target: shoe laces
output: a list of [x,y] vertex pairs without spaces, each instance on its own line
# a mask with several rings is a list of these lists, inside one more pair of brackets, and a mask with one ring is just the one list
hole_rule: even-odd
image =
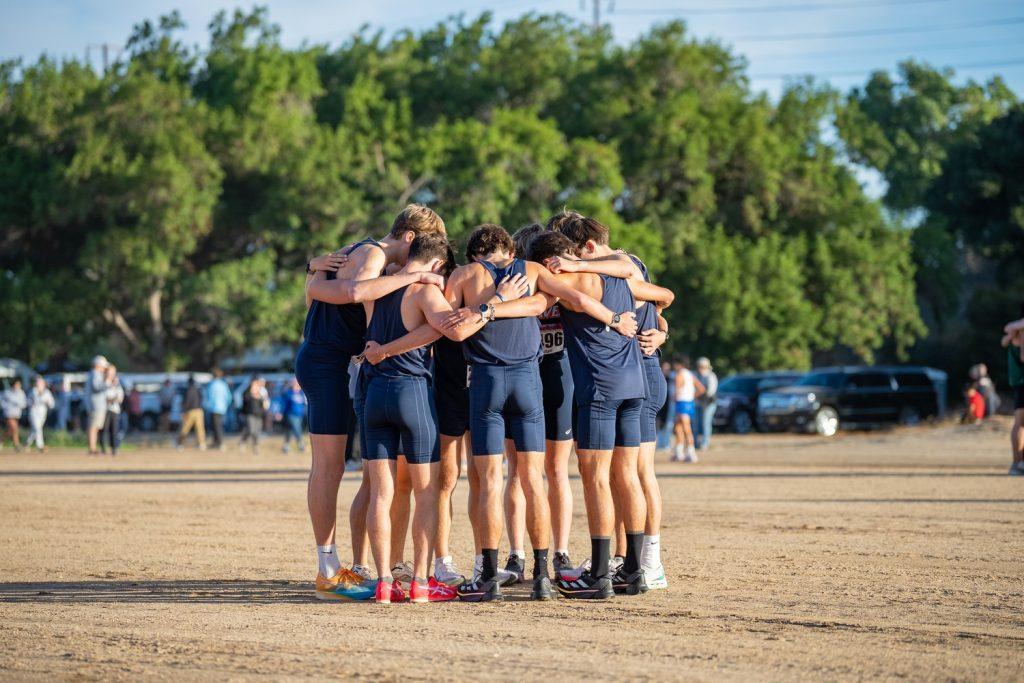
[[338,576],[339,578],[339,582],[347,584],[358,584],[363,582],[363,577],[348,567],[342,567],[339,571]]

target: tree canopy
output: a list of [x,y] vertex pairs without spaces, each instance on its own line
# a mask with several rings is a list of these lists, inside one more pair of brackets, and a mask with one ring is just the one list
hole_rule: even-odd
[[[456,242],[481,222],[498,222],[513,230],[568,206],[597,217],[611,227],[613,244],[644,257],[657,281],[674,290],[672,348],[713,356],[723,369],[802,367],[835,354],[871,360],[879,353],[903,357],[926,333],[918,308],[919,289],[943,283],[915,281],[915,273],[944,268],[951,246],[967,236],[988,258],[1019,263],[1020,251],[1008,247],[1023,224],[1019,170],[1021,112],[1002,84],[955,89],[946,75],[919,66],[907,67],[904,86],[879,75],[847,97],[812,81],[791,83],[776,103],[750,89],[745,60],[714,41],[697,40],[681,22],[667,22],[625,46],[564,16],[531,14],[497,27],[489,16],[452,18],[418,34],[362,31],[339,46],[284,47],[264,8],[216,15],[203,50],[182,45],[177,13],[134,27],[124,59],[102,74],[76,61],[5,64],[0,73],[0,352],[37,362],[84,356],[101,347],[150,367],[202,367],[253,345],[301,340],[303,264],[310,256],[386,230],[394,213],[410,200],[427,203],[439,212]],[[853,164],[871,165],[889,181],[884,205],[865,194]],[[898,212],[926,204],[950,228],[908,229]]]

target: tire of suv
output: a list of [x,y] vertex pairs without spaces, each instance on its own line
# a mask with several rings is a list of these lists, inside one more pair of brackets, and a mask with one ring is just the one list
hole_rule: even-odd
[[902,426],[915,426],[921,423],[921,417],[919,411],[915,408],[911,406],[904,406],[899,413],[899,424]]
[[821,436],[830,437],[834,436],[838,430],[839,422],[837,411],[833,408],[829,406],[822,406],[815,414],[813,422],[811,426],[812,432]]
[[747,434],[754,430],[754,419],[747,410],[739,409],[734,412],[730,419],[729,425],[731,433],[740,434]]

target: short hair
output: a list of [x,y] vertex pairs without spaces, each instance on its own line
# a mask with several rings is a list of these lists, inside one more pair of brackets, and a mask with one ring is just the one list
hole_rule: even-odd
[[471,233],[468,240],[465,253],[467,260],[471,262],[480,256],[484,256],[499,250],[503,250],[512,253],[515,248],[511,237],[505,229],[495,224],[481,224]]
[[391,237],[400,238],[405,232],[412,231],[417,235],[424,234],[444,234],[446,230],[444,222],[438,214],[428,207],[417,204],[408,204],[396,217],[393,222],[390,233]]
[[609,232],[608,228],[595,219],[576,214],[576,217],[566,220],[559,225],[558,230],[572,241],[577,250],[582,249],[589,239],[600,245],[607,245],[609,241]]
[[567,237],[559,232],[547,231],[538,234],[531,240],[527,259],[540,263],[554,256],[562,256],[573,251],[573,245]]
[[539,233],[545,231],[544,227],[537,223],[533,223],[525,226],[516,231],[512,236],[516,256],[520,258],[526,258],[530,241]]
[[575,220],[583,218],[582,214],[568,209],[563,209],[563,210],[555,214],[548,219],[546,226],[547,230],[560,231],[562,225],[571,220]]
[[408,261],[414,261],[425,263],[435,259],[442,261],[446,261],[450,247],[447,237],[442,233],[421,233],[414,238],[410,245],[408,255]]
[[454,249],[449,241],[444,265],[442,271],[442,273],[446,278],[451,276],[452,272],[459,266]]

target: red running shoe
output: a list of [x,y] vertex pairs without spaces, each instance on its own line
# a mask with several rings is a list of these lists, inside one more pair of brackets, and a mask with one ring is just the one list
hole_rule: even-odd
[[378,579],[375,596],[375,602],[382,604],[390,604],[394,602],[402,602],[405,598],[405,593],[402,589],[400,583],[396,580],[390,585]]
[[423,586],[415,581],[412,582],[409,595],[411,603],[441,602],[452,600],[456,598],[458,594],[456,588],[439,582],[431,576],[426,586]]

